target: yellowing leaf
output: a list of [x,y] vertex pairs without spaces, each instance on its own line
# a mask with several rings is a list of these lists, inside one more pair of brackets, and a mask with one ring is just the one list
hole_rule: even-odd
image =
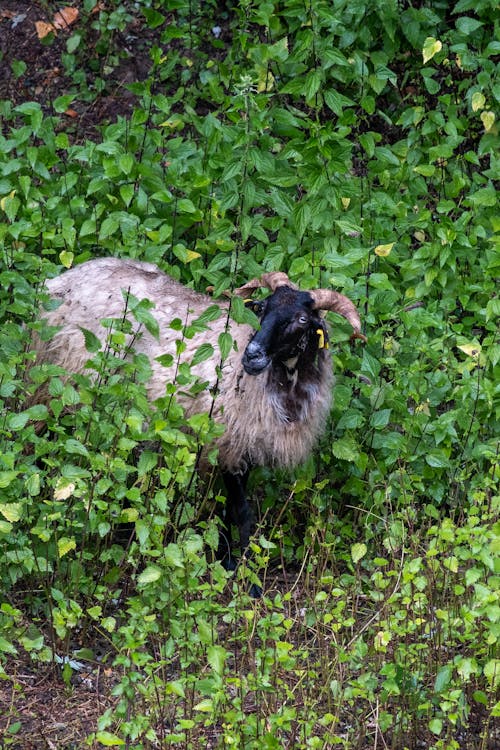
[[374,250],[375,254],[381,257],[387,257],[390,253],[395,243],[393,242],[391,243],[379,245]]
[[428,416],[430,416],[430,413],[429,402],[427,399],[426,401],[421,403],[417,405],[415,409],[415,413],[423,413]]
[[351,557],[354,563],[356,564],[366,555],[367,551],[367,546],[363,543],[356,543],[351,546]]
[[56,29],[52,24],[42,21],[35,22],[35,26],[38,38],[42,39],[49,35],[48,34],[52,32],[56,33]]
[[121,746],[125,745],[125,741],[116,735],[111,733],[107,731],[98,731],[95,736],[98,743],[106,747]]
[[483,123],[486,132],[489,132],[493,126],[495,122],[495,116],[494,112],[487,110],[481,112],[480,117]]
[[64,500],[69,498],[73,493],[75,489],[75,483],[67,483],[63,480],[58,482],[56,489],[54,491],[54,500]]
[[342,205],[345,210],[349,207],[351,200],[349,197],[342,197],[341,199]]
[[53,20],[53,26],[57,29],[65,29],[75,22],[78,17],[79,13],[77,8],[70,7],[66,7],[55,13]]
[[69,269],[73,263],[74,255],[73,253],[65,250],[64,250],[60,252],[59,257],[61,263],[64,267]]
[[167,127],[173,130],[182,130],[185,124],[182,118],[178,115],[172,115],[169,119],[164,121],[165,122],[160,123],[160,127]]
[[186,262],[190,262],[195,259],[201,257],[200,253],[187,249],[186,254]]
[[6,203],[8,199],[12,199],[15,195],[16,194],[16,190],[14,189],[7,195],[3,197],[0,201],[0,208],[5,211],[6,205]]
[[481,345],[478,343],[466,343],[468,344],[458,345],[457,348],[464,352],[466,355],[471,357],[477,360],[481,351]]
[[472,106],[472,110],[475,112],[479,110],[484,108],[485,98],[482,92],[476,91],[472,96],[471,104]]
[[274,87],[275,79],[273,75],[267,66],[258,66],[258,77],[257,90],[259,93],[271,91]]
[[442,42],[432,37],[427,37],[424,43],[422,51],[424,64],[433,58],[437,53],[441,51],[442,47]]
[[127,523],[133,523],[138,519],[139,515],[137,508],[123,508],[120,514],[120,522]]
[[75,540],[69,538],[63,537],[58,540],[58,549],[59,557],[61,558],[65,555],[70,551],[76,548],[76,544]]
[[13,523],[19,521],[21,517],[22,507],[22,503],[2,503],[0,506],[0,512],[4,517],[8,521]]
[[378,651],[385,652],[388,645],[392,638],[392,634],[388,631],[384,631],[380,630],[375,636],[374,643],[375,650]]

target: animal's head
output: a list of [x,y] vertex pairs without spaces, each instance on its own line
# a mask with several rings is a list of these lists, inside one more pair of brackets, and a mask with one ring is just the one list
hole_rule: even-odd
[[260,319],[260,329],[253,335],[244,352],[242,361],[245,371],[251,375],[256,375],[266,369],[271,362],[279,362],[293,369],[299,357],[305,353],[314,357],[319,350],[327,346],[328,339],[326,326],[320,312],[329,310],[334,311],[346,318],[353,327],[352,338],[360,338],[366,340],[361,331],[361,322],[355,306],[347,297],[332,290],[321,289],[308,291],[299,291],[283,272],[265,273],[260,280],[254,279],[235,291],[238,296],[248,297],[258,288],[262,286],[270,289],[272,294],[260,302],[247,302]]

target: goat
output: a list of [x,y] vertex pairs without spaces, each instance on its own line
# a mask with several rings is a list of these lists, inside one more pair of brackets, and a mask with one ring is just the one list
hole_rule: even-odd
[[[235,344],[220,367],[220,358],[214,354],[210,359],[192,365],[191,372],[207,386],[194,396],[177,394],[187,417],[195,413],[207,412],[226,429],[217,440],[218,463],[227,492],[225,529],[228,567],[234,567],[231,556],[231,522],[238,526],[242,555],[247,549],[253,526],[253,517],[246,496],[246,482],[252,466],[293,467],[308,457],[324,427],[331,405],[333,378],[331,358],[327,350],[328,332],[320,311],[332,310],[346,318],[353,328],[353,338],[364,338],[357,309],[348,298],[332,290],[299,291],[283,272],[269,272],[235,290],[234,294],[248,298],[260,287],[267,287],[273,294],[258,302],[247,301],[259,318],[260,327],[257,331],[248,325],[235,323],[229,316],[230,301],[218,302],[224,314],[194,337],[184,339],[185,348],[181,355],[182,361],[190,362],[201,342],[211,343],[217,351],[219,335],[227,329]],[[51,297],[60,303],[57,308],[43,314],[49,325],[59,328],[49,341],[36,340],[34,344],[38,363],[49,362],[60,365],[69,372],[82,372],[89,357],[82,329],[90,330],[102,340],[104,331],[100,320],[123,316],[126,292],[139,299],[146,298],[156,305],[152,312],[159,326],[159,338],[136,323],[132,344],[134,351],[149,356],[152,373],[147,385],[148,397],[153,401],[165,395],[166,384],[175,380],[176,340],[180,336],[170,326],[173,319],[180,317],[188,325],[198,318],[213,302],[212,298],[186,287],[169,277],[153,264],[130,259],[102,258],[87,261],[46,282],[46,287]],[[157,358],[171,353],[174,365],[163,366]]]

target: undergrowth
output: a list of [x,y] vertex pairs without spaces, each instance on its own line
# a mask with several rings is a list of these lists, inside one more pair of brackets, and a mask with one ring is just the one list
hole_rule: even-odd
[[[0,641],[4,680],[9,680],[9,660],[26,651],[37,665],[54,664],[69,688],[83,663],[104,663],[115,670],[114,701],[87,740],[89,746],[184,747],[294,748],[441,748],[493,748],[498,682],[498,408],[498,150],[498,8],[491,0],[423,3],[292,0],[228,4],[149,0],[101,3],[83,0],[76,25],[44,40],[60,46],[67,91],[48,101],[0,102],[0,568],[1,572]],[[206,414],[191,420],[189,434],[173,386],[160,403],[148,404],[145,391],[150,366],[142,357],[125,357],[123,342],[132,310],[109,326],[105,348],[89,338],[89,372],[69,379],[57,367],[37,367],[29,348],[33,334],[47,336],[37,311],[48,303],[42,280],[89,258],[106,255],[145,259],[195,288],[213,287],[215,297],[266,270],[284,270],[304,288],[336,287],[361,308],[368,344],[349,348],[347,331],[331,316],[332,352],[337,378],[330,427],[315,456],[291,477],[259,469],[251,485],[260,520],[253,551],[265,591],[262,601],[249,600],[244,569],[232,577],[212,558],[218,542],[218,488],[199,485],[194,471],[199,443],[217,429]],[[96,126],[85,138],[66,113],[107,90],[107,77],[133,53],[122,42],[139,27],[151,61],[148,76],[127,86],[137,100],[133,114]],[[12,705],[4,729],[4,745],[15,747],[22,726]],[[14,76],[24,74],[20,61],[11,61]],[[52,14],[63,4],[44,3]]]

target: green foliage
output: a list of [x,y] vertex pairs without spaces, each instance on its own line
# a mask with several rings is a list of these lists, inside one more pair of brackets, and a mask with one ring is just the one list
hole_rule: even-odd
[[[207,731],[219,747],[361,747],[382,737],[387,746],[454,748],[473,714],[484,717],[484,733],[498,712],[498,393],[498,121],[498,8],[491,0],[411,4],[357,0],[217,3],[88,1],[66,41],[62,62],[72,88],[53,100],[50,113],[38,102],[0,102],[0,568],[4,600],[0,607],[0,655],[7,661],[22,649],[41,662],[59,663],[67,683],[96,638],[111,644],[117,707],[104,713],[90,742],[100,746],[196,748]],[[135,318],[155,336],[157,325],[147,301],[126,297],[123,320],[109,322],[105,345],[84,330],[90,368],[74,378],[53,366],[34,364],[29,340],[50,335],[37,312],[47,301],[42,279],[90,257],[110,254],[153,261],[179,280],[201,289],[211,284],[216,295],[266,270],[284,270],[304,288],[336,286],[353,299],[361,310],[369,343],[348,348],[349,330],[331,315],[332,351],[337,377],[331,423],[317,454],[291,478],[260,471],[253,490],[261,498],[262,535],[253,542],[256,563],[268,564],[263,604],[249,601],[245,591],[255,571],[240,569],[235,580],[211,559],[219,537],[212,511],[220,498],[193,480],[200,442],[218,431],[206,414],[186,423],[172,387],[157,405],[146,401],[149,362],[125,351],[126,334]],[[137,107],[82,139],[64,125],[64,113],[72,102],[90,102],[108,87],[106,76],[131,55],[119,40],[137,24],[151,61],[146,79],[129,84]],[[209,346],[200,346],[192,364],[215,355]],[[170,325],[180,338],[193,334],[177,319]],[[289,571],[278,586],[272,576],[281,561]],[[23,61],[12,61],[13,76],[24,76]],[[218,346],[223,355],[233,342],[223,333]],[[218,314],[215,307],[197,322],[201,328]],[[195,387],[186,368],[182,388]],[[249,313],[235,307],[236,320]]]

